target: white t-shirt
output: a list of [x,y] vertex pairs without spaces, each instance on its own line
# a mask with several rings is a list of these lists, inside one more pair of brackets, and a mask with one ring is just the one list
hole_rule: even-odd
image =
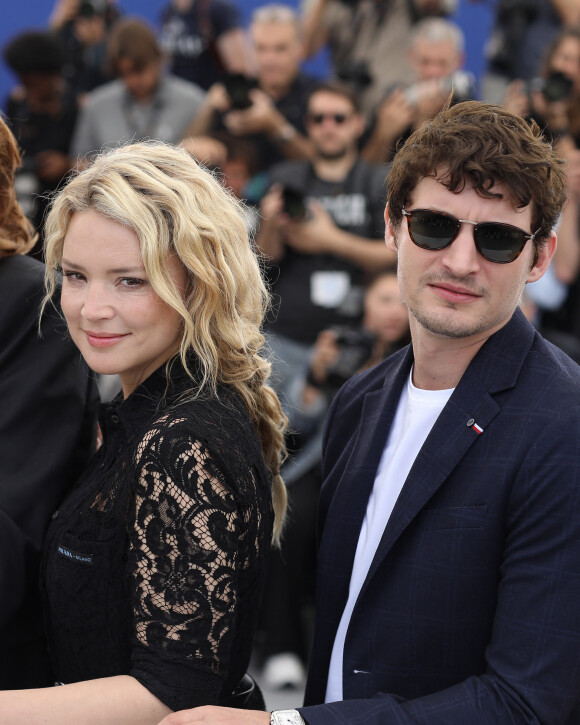
[[416,388],[411,381],[412,371],[406,387],[402,392],[390,432],[379,465],[358,540],[349,587],[349,596],[335,638],[330,663],[325,702],[333,702],[342,700],[343,655],[345,639],[352,612],[389,519],[408,474],[433,425],[452,394],[453,389],[431,391]]

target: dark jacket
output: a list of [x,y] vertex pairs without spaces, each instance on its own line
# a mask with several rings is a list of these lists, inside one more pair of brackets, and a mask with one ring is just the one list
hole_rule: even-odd
[[417,456],[389,520],[352,614],[345,642],[343,678],[344,702],[323,705],[332,644],[347,597],[354,554],[369,495],[399,399],[414,359],[410,346],[371,370],[350,380],[335,398],[328,419],[324,449],[324,483],[321,496],[317,616],[304,715],[310,725],[342,723],[437,725],[496,725],[500,723],[567,725],[580,722],[580,387],[580,367],[537,334],[518,309],[509,323],[487,341],[468,367]]

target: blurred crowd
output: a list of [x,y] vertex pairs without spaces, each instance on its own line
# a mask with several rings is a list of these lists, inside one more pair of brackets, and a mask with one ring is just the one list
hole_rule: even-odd
[[[450,18],[456,7],[447,0],[308,0],[297,10],[281,3],[258,6],[246,28],[234,0],[171,0],[161,4],[157,26],[125,13],[116,0],[56,0],[47,28],[34,26],[9,40],[1,52],[16,81],[2,107],[24,157],[16,179],[17,197],[39,236],[30,254],[42,260],[43,219],[50,195],[74,168],[82,167],[99,150],[144,138],[182,144],[246,205],[247,224],[274,298],[265,333],[271,351],[274,381],[290,421],[288,444],[291,454],[282,472],[288,486],[291,509],[283,548],[274,554],[256,654],[266,683],[273,687],[300,686],[304,677],[313,602],[315,509],[320,485],[321,438],[325,412],[339,386],[357,371],[376,363],[409,341],[408,320],[397,286],[395,259],[382,242],[388,165],[401,142],[448,104],[474,98],[500,104],[538,124],[566,161],[569,199],[558,225],[558,249],[548,275],[529,287],[523,309],[545,336],[580,361],[580,0],[499,0],[487,51],[487,69],[480,82],[463,69],[468,52],[461,29]],[[328,78],[313,78],[303,71],[303,62],[324,47],[329,51],[331,71]],[[107,381],[102,380],[102,396],[109,396]]]

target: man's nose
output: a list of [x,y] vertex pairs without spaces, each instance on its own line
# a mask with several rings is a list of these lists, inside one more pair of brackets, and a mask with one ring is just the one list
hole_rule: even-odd
[[442,251],[443,256],[442,261],[445,266],[456,276],[465,276],[474,273],[480,268],[481,258],[475,244],[473,233],[473,225],[462,221],[459,233],[452,243]]

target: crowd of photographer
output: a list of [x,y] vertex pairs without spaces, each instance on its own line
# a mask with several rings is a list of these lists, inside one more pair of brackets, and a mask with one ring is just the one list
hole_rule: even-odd
[[[258,6],[246,30],[233,0],[172,0],[162,3],[157,29],[140,18],[125,17],[116,0],[56,0],[48,28],[34,28],[10,40],[3,50],[4,61],[18,80],[3,108],[23,152],[23,165],[16,178],[19,200],[41,237],[33,253],[42,256],[42,224],[48,194],[56,189],[72,168],[103,148],[148,137],[183,145],[205,165],[216,170],[235,195],[247,203],[247,223],[263,260],[274,301],[265,332],[273,355],[274,381],[291,423],[288,441],[292,454],[283,471],[292,505],[284,548],[274,556],[262,621],[264,676],[272,686],[301,684],[307,652],[303,613],[313,579],[304,575],[312,560],[314,508],[318,492],[321,429],[327,407],[338,386],[359,369],[378,361],[406,342],[409,330],[396,286],[395,259],[383,244],[386,164],[393,159],[398,144],[448,103],[502,92],[496,100],[520,115],[534,119],[568,160],[569,202],[561,218],[558,249],[553,267],[535,298],[544,325],[580,339],[580,24],[580,0],[500,0],[484,87],[478,92],[474,77],[462,69],[467,51],[461,29],[449,19],[455,4],[440,0],[308,0],[300,11],[282,3]],[[315,79],[302,70],[303,61],[324,46],[330,50],[331,78]]]

